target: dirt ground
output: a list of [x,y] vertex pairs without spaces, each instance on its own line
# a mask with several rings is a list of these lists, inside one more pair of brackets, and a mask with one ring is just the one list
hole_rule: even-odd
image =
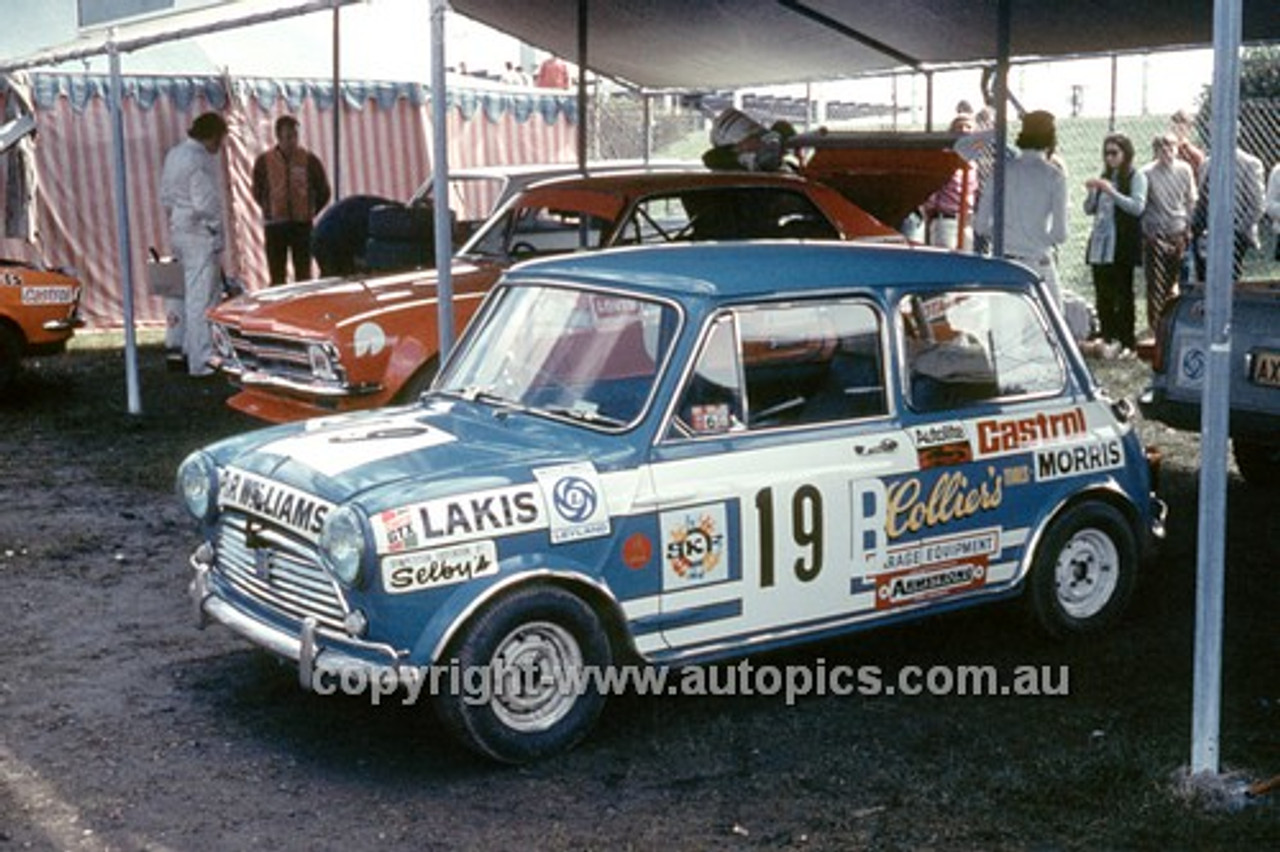
[[[221,407],[226,389],[163,373],[158,352],[143,352],[145,416],[127,416],[118,352],[87,351],[34,363],[0,413],[0,850],[494,849],[871,849],[882,850],[1269,849],[1280,848],[1280,792],[1232,812],[1209,809],[1179,794],[1173,777],[1189,760],[1195,545],[1195,441],[1184,441],[1165,466],[1164,491],[1175,509],[1169,542],[1144,575],[1131,613],[1111,635],[1081,643],[1054,643],[1027,627],[1016,604],[979,609],[759,658],[759,662],[900,666],[973,664],[1069,666],[1070,697],[811,697],[790,708],[774,697],[624,697],[612,699],[595,734],[569,755],[527,768],[495,768],[448,742],[425,707],[371,706],[365,698],[313,696],[298,689],[294,672],[221,629],[196,630],[185,594],[194,533],[170,488],[173,466],[190,447],[249,425]],[[1224,767],[1251,781],[1280,774],[1280,583],[1275,582],[1280,545],[1275,496],[1247,488],[1233,473],[1226,529],[1229,565],[1221,748]]]

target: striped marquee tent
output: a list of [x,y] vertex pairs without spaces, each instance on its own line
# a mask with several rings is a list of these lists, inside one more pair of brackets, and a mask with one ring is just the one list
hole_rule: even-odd
[[[124,77],[123,112],[137,321],[163,322],[162,301],[145,294],[145,264],[149,247],[169,254],[164,213],[158,201],[159,176],[165,151],[183,139],[193,117],[207,110],[219,111],[232,129],[223,154],[228,205],[226,271],[255,289],[268,281],[259,216],[250,191],[252,162],[273,144],[273,122],[284,112],[299,117],[303,142],[333,172],[333,109],[340,108],[341,194],[368,193],[406,200],[430,173],[430,90],[416,83],[343,82],[338,99],[331,81],[240,79],[211,76]],[[119,326],[123,316],[112,165],[108,75],[39,73],[30,75],[38,132],[35,157],[39,183],[36,218],[40,239],[36,248],[0,237],[0,254],[75,268],[85,288],[81,314],[92,327]],[[447,94],[449,167],[575,161],[576,103],[572,96],[449,87]],[[6,172],[0,167],[0,199]]]

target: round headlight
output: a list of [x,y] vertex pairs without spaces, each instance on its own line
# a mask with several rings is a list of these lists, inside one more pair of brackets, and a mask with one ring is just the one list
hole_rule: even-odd
[[216,510],[217,478],[216,465],[210,456],[203,452],[197,451],[186,458],[179,467],[176,478],[176,485],[178,493],[189,514],[202,521],[210,520]]
[[341,507],[328,514],[320,534],[318,545],[321,558],[326,569],[346,586],[352,586],[358,581],[365,548],[364,524],[359,514],[352,507]]
[[335,381],[339,379],[338,373],[328,347],[321,344],[309,344],[308,349],[308,355],[311,372],[314,377],[323,381]]

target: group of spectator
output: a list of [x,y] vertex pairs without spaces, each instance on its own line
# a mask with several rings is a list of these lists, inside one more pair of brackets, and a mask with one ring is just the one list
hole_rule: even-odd
[[[1208,227],[1208,157],[1193,141],[1194,119],[1181,110],[1171,118],[1169,130],[1152,139],[1152,160],[1140,165],[1133,141],[1123,132],[1108,133],[1102,143],[1102,170],[1085,181],[1084,212],[1093,219],[1086,251],[1095,287],[1101,353],[1107,357],[1129,356],[1137,349],[1134,273],[1139,264],[1144,269],[1148,334],[1156,325],[1165,305],[1190,278],[1205,280],[1205,244]],[[1055,153],[1057,142],[1054,115],[1041,110],[1024,113],[1015,151],[1006,151],[1003,255],[1025,263],[1040,272],[1054,298],[1064,307],[1054,256],[1068,236],[1068,176],[1065,164]],[[958,249],[984,251],[993,236],[995,213],[989,186],[994,158],[989,110],[974,115],[962,101],[949,129],[960,136],[955,148],[968,162],[921,207],[927,243]],[[1264,188],[1264,167],[1258,158],[1237,147],[1235,196],[1233,203],[1234,275],[1239,278],[1247,251],[1261,247],[1259,227],[1265,213],[1278,235],[1276,255],[1280,260],[1280,163],[1273,168]],[[973,233],[957,228],[965,210],[973,210]],[[1067,321],[1076,329],[1068,304]]]
[[[1134,162],[1134,145],[1124,133],[1109,133],[1103,141],[1103,168],[1100,176],[1086,180],[1085,212],[1095,217],[1087,252],[1093,274],[1104,354],[1125,354],[1136,349],[1133,274],[1139,261],[1144,269],[1148,329],[1154,329],[1166,304],[1187,280],[1204,281],[1209,197],[1208,186],[1209,158],[1192,140],[1193,120],[1184,110],[1173,115],[1168,132],[1152,139],[1153,160],[1139,168]],[[1233,278],[1240,278],[1248,250],[1261,247],[1259,228],[1264,212],[1269,212],[1273,225],[1280,233],[1280,164],[1272,170],[1269,189],[1264,191],[1264,169],[1261,160],[1237,146],[1235,150],[1235,183],[1232,207]],[[1275,197],[1274,208],[1264,207],[1264,192]]]

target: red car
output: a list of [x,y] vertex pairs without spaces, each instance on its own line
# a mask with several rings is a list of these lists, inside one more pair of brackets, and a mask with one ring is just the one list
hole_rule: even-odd
[[[692,170],[622,173],[550,180],[528,187],[503,206],[452,259],[455,327],[462,329],[504,269],[523,259],[581,250],[656,243],[754,239],[876,240],[902,242],[902,235],[828,184],[789,174]],[[229,405],[267,421],[281,422],[414,400],[431,382],[438,367],[436,272],[416,271],[401,274],[303,283],[261,291],[222,304],[209,314],[214,324],[215,365],[241,388]],[[848,183],[888,215],[903,214],[949,177],[959,161],[948,151],[873,149],[822,151],[812,160],[834,183],[842,177],[839,162],[855,163],[864,174]]]

